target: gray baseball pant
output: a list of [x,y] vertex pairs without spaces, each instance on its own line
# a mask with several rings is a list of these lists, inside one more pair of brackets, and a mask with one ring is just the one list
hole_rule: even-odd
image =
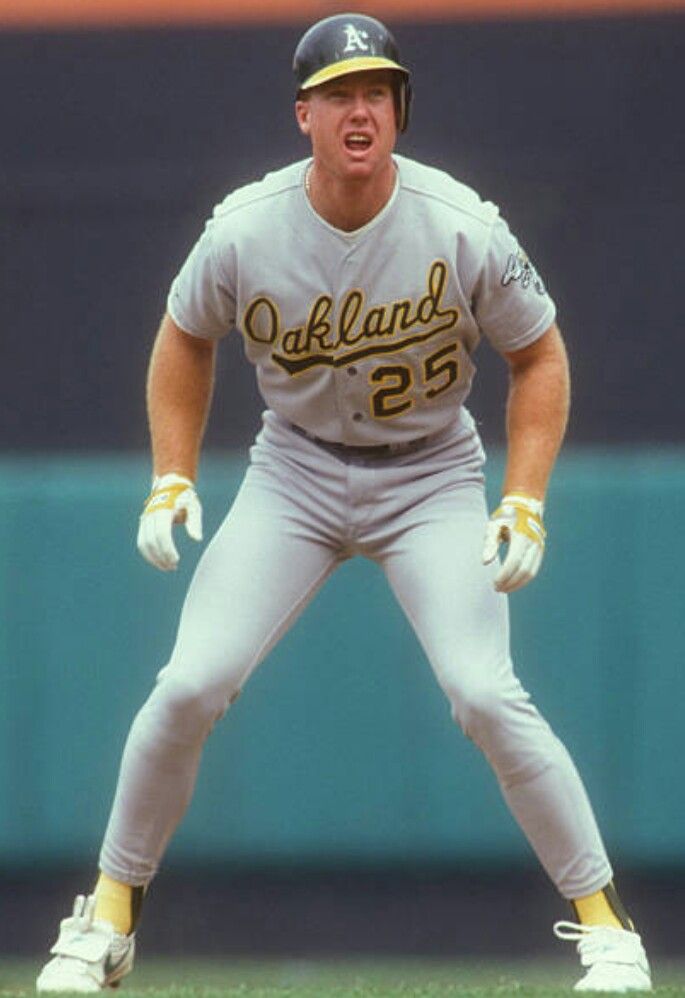
[[483,452],[471,420],[463,418],[418,450],[398,456],[346,461],[293,431],[286,422],[267,411],[242,487],[227,517],[201,557],[186,596],[173,654],[132,726],[123,755],[117,790],[101,853],[100,866],[109,876],[134,885],[147,884],[156,872],[166,846],[191,799],[204,741],[249,677],[339,564],[357,554],[378,562],[417,635],[458,724],[484,753],[497,777],[506,802],[550,878],[566,898],[582,897],[604,887],[613,875],[584,787],[570,756],[530,700],[514,672],[510,656],[507,598],[492,588],[496,566],[483,566],[480,559],[487,517],[482,470]]

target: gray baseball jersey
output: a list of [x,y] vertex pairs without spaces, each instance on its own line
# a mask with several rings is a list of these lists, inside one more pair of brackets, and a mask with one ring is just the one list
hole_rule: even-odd
[[332,227],[313,210],[303,186],[308,161],[295,163],[233,193],[220,204],[172,285],[167,310],[180,328],[199,337],[220,338],[236,326],[243,333],[246,355],[256,367],[260,391],[269,409],[324,439],[357,445],[406,441],[431,433],[449,424],[468,395],[475,370],[472,355],[483,333],[499,351],[517,350],[535,341],[554,321],[554,303],[496,207],[445,173],[396,155],[397,179],[393,195],[382,211],[366,226],[348,234]]

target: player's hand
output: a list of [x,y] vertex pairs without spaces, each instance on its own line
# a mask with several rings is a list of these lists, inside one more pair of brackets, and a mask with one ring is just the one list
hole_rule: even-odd
[[137,541],[138,549],[145,559],[160,570],[167,571],[177,568],[179,555],[173,540],[173,524],[184,523],[189,536],[196,541],[202,541],[202,508],[192,480],[175,473],[168,473],[154,480],[151,494],[146,501],[140,519]]
[[496,557],[501,543],[508,543],[508,548],[504,560],[494,580],[495,589],[504,593],[512,592],[522,587],[534,578],[538,571],[543,557],[546,533],[542,521],[543,505],[541,501],[522,494],[513,493],[503,497],[499,506],[492,514],[488,524],[483,552],[483,564],[490,564]]

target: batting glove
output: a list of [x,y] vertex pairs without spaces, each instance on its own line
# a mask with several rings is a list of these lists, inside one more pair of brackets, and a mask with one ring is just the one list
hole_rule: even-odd
[[151,495],[146,500],[140,519],[137,541],[137,548],[145,559],[160,570],[169,571],[177,567],[179,555],[173,540],[173,524],[184,523],[189,536],[196,541],[202,541],[202,508],[192,480],[175,473],[169,473],[154,479]]
[[512,592],[524,586],[536,576],[542,560],[546,534],[542,521],[543,503],[539,500],[520,494],[513,493],[503,497],[500,505],[493,513],[488,524],[483,552],[483,564],[488,564],[496,559],[501,542],[508,543],[508,550],[494,581],[495,589],[504,593]]

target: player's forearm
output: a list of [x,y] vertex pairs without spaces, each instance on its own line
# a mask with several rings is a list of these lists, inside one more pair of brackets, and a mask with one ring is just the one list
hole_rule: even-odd
[[154,475],[161,475],[173,471],[195,480],[197,476],[200,450],[210,404],[214,378],[215,344],[191,336],[178,329],[169,317],[165,315],[155,342],[148,372],[147,401]]
[[531,349],[508,356],[510,364],[510,386],[507,405],[507,429],[508,447],[503,494],[519,491],[539,499],[544,499],[550,477],[565,433],[568,418],[570,389],[568,363],[562,339],[555,326]]

